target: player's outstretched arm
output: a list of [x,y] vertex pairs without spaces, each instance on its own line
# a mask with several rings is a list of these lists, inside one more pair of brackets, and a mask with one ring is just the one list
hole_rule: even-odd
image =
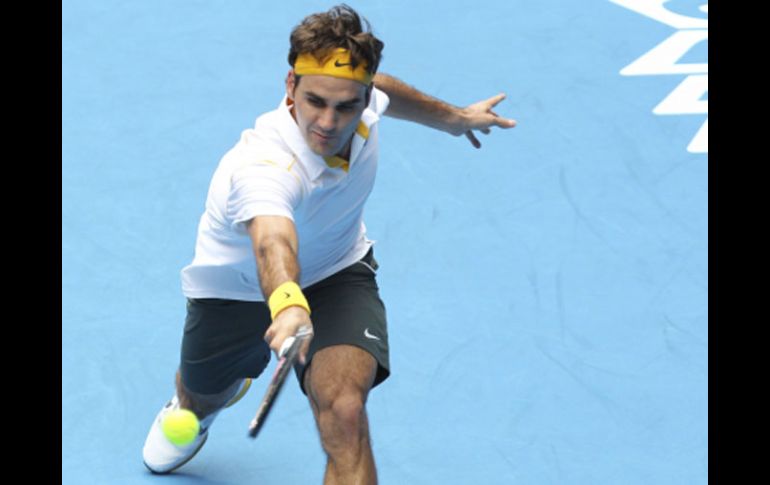
[[[300,269],[297,259],[298,241],[294,224],[290,219],[280,216],[257,216],[249,221],[248,230],[257,262],[258,274],[263,294],[267,299],[283,284],[289,282],[298,283]],[[273,351],[278,352],[286,338],[296,334],[301,327],[313,327],[307,310],[301,306],[292,305],[275,314],[272,323],[264,336]],[[310,342],[309,337],[300,349],[300,362],[304,363]]]
[[374,76],[374,83],[377,88],[385,92],[390,97],[390,103],[385,114],[392,117],[416,122],[457,136],[465,135],[477,149],[482,146],[472,131],[477,130],[485,134],[489,134],[493,126],[505,129],[516,126],[516,120],[504,118],[495,113],[492,109],[506,97],[503,93],[497,95],[462,108],[454,106],[423,93],[390,75],[379,73]]

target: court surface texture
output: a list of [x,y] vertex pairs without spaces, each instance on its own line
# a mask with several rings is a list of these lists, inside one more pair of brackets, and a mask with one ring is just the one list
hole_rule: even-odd
[[[703,2],[650,0],[425,2],[381,0],[352,3],[386,43],[380,70],[455,105],[467,105],[505,91],[508,97],[495,110],[518,121],[517,128],[477,135],[484,146],[476,151],[467,140],[389,117],[381,121],[379,176],[364,216],[380,267],[378,278],[389,321],[392,377],[371,393],[368,408],[374,450],[381,484],[683,485],[708,482],[708,288],[707,7]],[[108,2],[73,0],[62,3],[62,484],[320,484],[325,461],[308,404],[292,377],[257,441],[245,435],[276,360],[243,400],[219,416],[201,453],[172,476],[156,477],[143,468],[141,450],[150,422],[172,393],[185,311],[179,272],[190,260],[210,178],[220,158],[261,113],[274,109],[283,96],[289,31],[307,14],[328,9],[334,3],[303,1],[261,2],[240,0]]]

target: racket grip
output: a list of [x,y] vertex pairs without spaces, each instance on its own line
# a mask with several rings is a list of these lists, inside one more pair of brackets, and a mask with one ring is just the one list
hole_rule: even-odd
[[284,341],[278,353],[278,358],[284,357],[297,338],[304,339],[312,335],[312,326],[304,326],[299,329],[295,335],[287,337]]
[[279,348],[278,358],[284,357],[294,342],[296,338],[296,337],[292,336],[288,336],[284,341],[280,349]]

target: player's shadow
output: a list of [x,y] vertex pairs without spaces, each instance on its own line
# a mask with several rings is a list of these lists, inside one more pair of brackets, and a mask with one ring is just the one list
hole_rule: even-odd
[[214,479],[209,476],[205,476],[199,475],[194,472],[178,470],[167,475],[159,475],[146,471],[147,475],[157,480],[157,483],[180,484],[209,485],[241,485],[243,481],[223,480]]
[[[221,470],[215,470],[210,467],[203,471],[195,471],[191,465],[185,465],[191,468],[185,471],[181,469],[166,475],[154,474],[149,471],[145,468],[146,476],[152,479],[157,483],[171,484],[178,485],[184,484],[199,485],[241,485],[244,483],[258,483],[267,484],[271,483],[267,477],[256,475],[250,475],[248,478],[244,477],[230,476],[222,479],[221,475],[224,474],[233,473],[233,471]],[[217,474],[220,474],[220,478],[215,478]]]

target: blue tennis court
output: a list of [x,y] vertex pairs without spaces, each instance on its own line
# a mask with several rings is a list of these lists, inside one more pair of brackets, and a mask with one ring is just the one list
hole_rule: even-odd
[[[367,206],[366,223],[380,266],[378,280],[388,315],[393,376],[370,394],[368,409],[380,483],[389,484],[682,485],[707,483],[708,465],[708,28],[705,2],[652,0],[419,2],[378,0],[350,4],[369,20],[386,47],[380,70],[455,105],[467,105],[505,91],[508,97],[495,111],[518,121],[518,127],[478,136],[483,146],[476,151],[467,140],[389,117],[380,124],[379,179]],[[201,454],[171,476],[153,476],[142,465],[142,445],[153,418],[172,393],[185,313],[179,271],[190,261],[210,179],[221,157],[261,113],[274,109],[283,97],[289,32],[305,15],[330,8],[334,2],[168,1],[106,2],[74,0],[62,4],[62,484],[292,484],[321,483],[325,461],[309,406],[292,376],[258,440],[248,440],[246,432],[276,361],[240,403],[220,415]]]

